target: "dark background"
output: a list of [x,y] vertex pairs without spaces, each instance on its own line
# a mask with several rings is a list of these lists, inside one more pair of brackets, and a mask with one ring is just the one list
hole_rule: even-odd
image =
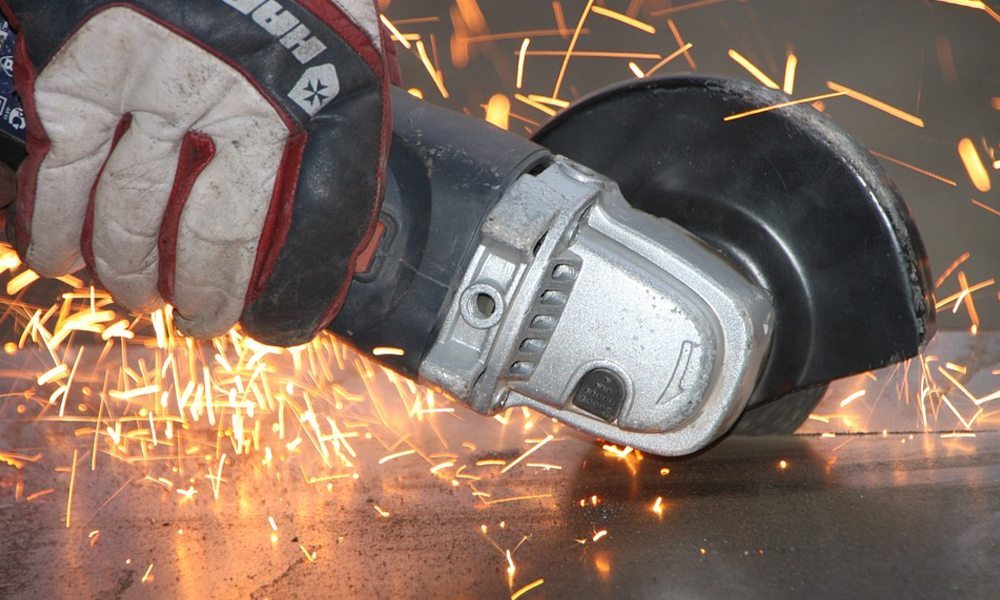
[[[1000,211],[1000,171],[991,166],[1000,156],[1000,22],[983,10],[931,0],[596,0],[595,5],[630,14],[657,29],[651,35],[592,12],[578,41],[576,50],[669,54],[679,47],[666,21],[671,18],[685,41],[695,44],[690,53],[699,73],[753,78],[726,54],[734,48],[781,85],[787,52],[795,52],[799,61],[793,97],[798,98],[828,93],[827,80],[838,82],[924,119],[925,128],[919,128],[844,96],[825,101],[825,110],[832,118],[876,152],[910,163],[956,182],[954,187],[887,161],[882,162],[900,187],[922,232],[936,277],[967,250],[971,257],[960,266],[972,284],[1000,276],[1000,217],[972,204],[972,198]],[[386,13],[404,34],[419,34],[451,97],[446,99],[438,92],[416,52],[397,45],[406,86],[419,88],[428,100],[483,117],[486,101],[497,92],[512,98],[512,112],[541,124],[549,117],[514,99],[517,52],[527,31],[533,31],[530,50],[566,51],[570,35],[560,35],[550,0],[393,0],[384,2]],[[625,59],[579,57],[570,61],[560,98],[571,100],[606,85],[634,76]],[[551,94],[562,60],[559,56],[527,56],[522,93]],[[957,151],[957,142],[965,136],[973,140],[992,178],[992,189],[984,194],[973,187]],[[974,294],[983,329],[1000,329],[999,286],[995,285]],[[968,329],[971,320],[964,308],[953,315],[948,306],[938,318],[942,328]],[[574,28],[586,4],[586,0],[560,1],[570,31]],[[662,74],[693,71],[682,56],[658,72]],[[937,297],[948,296],[960,289],[954,275],[942,284]],[[527,135],[537,127],[514,119],[510,129]],[[656,60],[634,60],[641,69],[649,69]],[[461,65],[462,47],[468,47],[469,64]]]

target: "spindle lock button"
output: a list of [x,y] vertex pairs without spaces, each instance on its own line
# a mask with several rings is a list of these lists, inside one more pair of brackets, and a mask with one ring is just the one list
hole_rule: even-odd
[[577,407],[605,421],[612,422],[617,417],[625,398],[625,388],[624,384],[617,374],[607,369],[597,368],[586,373],[580,380],[573,394],[572,402]]

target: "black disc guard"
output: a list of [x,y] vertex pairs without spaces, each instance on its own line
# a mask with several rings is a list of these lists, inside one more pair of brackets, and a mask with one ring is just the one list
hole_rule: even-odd
[[637,208],[676,222],[722,252],[773,295],[776,317],[772,350],[750,405],[760,404],[797,390],[900,361],[917,354],[934,333],[934,314],[928,262],[920,236],[895,186],[868,152],[820,112],[800,104],[726,122],[726,116],[789,101],[783,94],[741,81],[693,77],[669,77],[631,82],[606,89],[579,102],[544,126],[534,140],[617,181],[627,199]]

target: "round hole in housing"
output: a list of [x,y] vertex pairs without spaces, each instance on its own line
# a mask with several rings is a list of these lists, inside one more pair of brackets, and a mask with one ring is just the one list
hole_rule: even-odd
[[460,305],[460,312],[463,319],[469,324],[476,328],[483,329],[494,326],[501,320],[504,309],[504,303],[502,293],[490,283],[481,282],[469,286],[462,294]]
[[490,294],[483,292],[479,292],[475,297],[475,306],[481,318],[488,319],[496,312],[496,302]]

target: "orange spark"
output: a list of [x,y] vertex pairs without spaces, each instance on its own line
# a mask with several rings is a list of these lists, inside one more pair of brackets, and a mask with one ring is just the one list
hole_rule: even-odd
[[729,57],[739,64],[764,85],[772,89],[780,89],[777,83],[757,67],[741,54],[734,49],[729,49],[728,53]]
[[522,89],[523,83],[525,60],[526,53],[531,41],[531,38],[526,37],[521,44],[518,56],[516,80],[516,89]]
[[942,284],[954,271],[960,265],[970,258],[970,252],[966,251],[956,259],[952,263],[938,278],[935,282],[934,288],[939,288]]
[[560,93],[564,78],[582,29],[585,22],[590,13],[595,0],[588,0],[583,12],[578,22],[566,53],[558,75],[552,95],[553,98],[558,98]]
[[958,144],[958,152],[969,177],[976,189],[984,193],[989,192],[991,188],[991,183],[989,174],[974,144],[970,138],[962,138]]
[[499,128],[505,130],[509,130],[509,124],[511,103],[509,99],[506,95],[497,93],[493,95],[487,103],[485,120]]
[[797,57],[794,53],[790,53],[787,57],[782,90],[785,94],[793,95],[796,72],[798,61]]
[[410,49],[411,45],[409,41],[383,13],[380,17],[380,19],[385,26],[390,32],[394,39],[400,42],[406,49]]
[[844,92],[836,92],[776,104],[731,115],[724,117],[724,121],[731,121],[775,110],[795,105],[813,102],[813,101],[835,97],[845,95]]
[[851,394],[840,401],[840,407],[843,408],[847,406],[857,399],[865,395],[867,391],[863,389],[858,391]]
[[[679,48],[687,44],[681,35],[675,23],[672,19],[668,19],[667,24]],[[686,49],[683,53],[685,58],[692,70],[697,70],[697,65],[689,52]]]
[[657,63],[644,74],[648,77],[661,68],[682,54],[688,55],[687,53],[694,45],[690,43],[686,43],[680,48],[661,60]]
[[917,127],[924,127],[924,122],[922,119],[860,92],[832,81],[827,81],[827,87],[832,90],[841,92],[854,99],[909,123]]
[[870,153],[878,157],[926,176],[951,186],[957,186],[957,182],[927,170],[916,166],[896,158],[871,150]]
[[599,15],[612,19],[649,34],[656,34],[656,28],[649,24],[624,14],[599,6],[593,6],[592,12]]
[[67,499],[65,523],[67,529],[71,527],[72,503],[75,484],[77,462],[78,456],[78,450],[74,449],[73,454],[68,494]]
[[971,203],[976,206],[985,210],[997,216],[1000,216],[1000,210],[987,205],[974,199],[971,199]]
[[518,457],[505,466],[499,473],[503,474],[510,470],[530,455],[538,450],[553,439],[553,435],[549,434]]
[[533,582],[524,586],[515,592],[511,595],[510,600],[517,600],[525,594],[536,588],[544,584],[544,578],[539,578]]

